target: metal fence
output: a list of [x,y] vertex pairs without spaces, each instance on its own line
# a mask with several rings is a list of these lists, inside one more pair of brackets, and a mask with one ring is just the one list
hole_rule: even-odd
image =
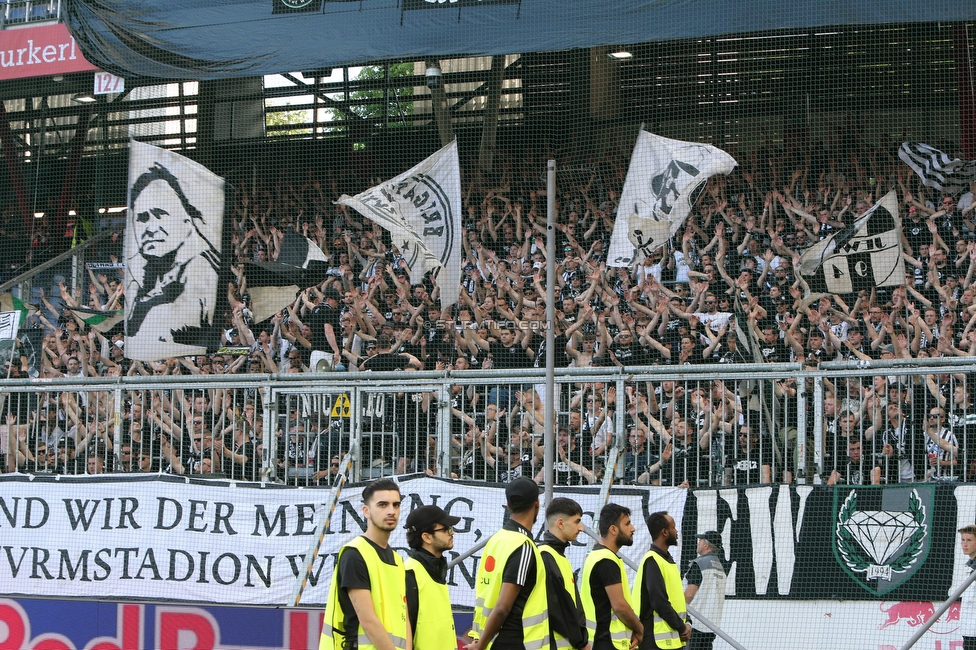
[[[533,371],[469,371],[449,373],[346,373],[327,375],[241,375],[5,382],[0,395],[0,457],[4,471],[83,474],[149,472],[218,476],[243,481],[272,481],[298,485],[330,485],[335,481],[341,458],[356,440],[359,451],[352,465],[352,480],[415,472],[502,483],[522,474],[543,481],[545,372]],[[554,484],[591,484],[611,478],[613,483],[700,486],[742,485],[772,482],[882,484],[909,481],[972,481],[976,475],[976,409],[972,397],[976,363],[966,359],[863,364],[827,363],[814,370],[791,364],[569,369],[558,370],[555,379]]]

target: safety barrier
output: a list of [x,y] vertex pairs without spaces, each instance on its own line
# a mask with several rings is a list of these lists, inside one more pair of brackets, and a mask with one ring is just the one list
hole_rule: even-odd
[[[335,481],[341,456],[357,441],[360,452],[351,468],[352,480],[412,472],[496,482],[527,474],[541,480],[544,439],[544,370],[507,371],[191,376],[6,382],[1,393],[3,471],[95,474],[110,472],[156,472],[218,476],[242,481],[273,481],[296,485],[327,485]],[[756,364],[665,367],[560,369],[555,373],[555,485],[594,484],[604,477],[610,452],[619,452],[613,483],[712,486],[776,483],[889,483],[926,480],[971,481],[976,473],[976,415],[967,378],[976,377],[976,362],[960,359],[862,363],[827,363],[814,370],[794,364]]]

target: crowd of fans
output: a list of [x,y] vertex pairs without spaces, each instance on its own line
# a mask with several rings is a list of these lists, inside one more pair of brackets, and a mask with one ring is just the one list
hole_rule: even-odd
[[[606,257],[627,165],[623,157],[591,162],[560,161],[557,229],[555,322],[545,321],[546,191],[540,179],[543,157],[498,153],[497,172],[489,183],[465,186],[461,292],[458,304],[442,310],[433,278],[412,285],[403,258],[382,230],[354,211],[332,203],[342,193],[352,194],[375,182],[338,172],[264,185],[238,180],[234,217],[235,281],[228,286],[223,352],[148,363],[126,360],[122,333],[100,333],[65,308],[122,309],[121,271],[89,270],[89,284],[73,293],[62,283],[52,286],[24,327],[43,328],[41,358],[6,364],[7,376],[76,377],[297,373],[321,370],[507,370],[545,366],[545,327],[554,327],[556,367],[598,367],[787,362],[855,361],[976,356],[974,191],[945,196],[924,187],[890,148],[873,148],[856,155],[804,155],[795,151],[759,151],[743,156],[731,176],[711,178],[695,209],[674,238],[631,269],[608,267]],[[813,388],[790,378],[701,382],[628,381],[621,400],[615,385],[584,381],[558,387],[557,484],[592,484],[613,470],[620,482],[690,486],[789,482],[810,474],[820,459],[822,480],[833,483],[886,483],[929,480],[973,480],[976,470],[976,419],[971,376],[960,373],[900,375],[825,380],[823,404],[815,404]],[[120,413],[109,391],[5,394],[4,471],[79,473],[131,471],[213,474],[249,481],[265,475],[300,484],[329,484],[349,446],[350,419],[335,412],[342,395],[282,397],[270,422],[254,388],[128,391]],[[454,384],[449,405],[428,387],[359,394],[365,462],[374,472],[444,471],[436,432],[439,407],[451,409],[451,475],[502,482],[524,474],[542,481],[543,390],[530,383]],[[893,188],[901,205],[905,285],[808,300],[804,280],[794,272],[803,250],[845,227]],[[265,322],[253,322],[243,262],[276,260],[286,230],[295,229],[316,243],[331,262],[327,281],[300,292],[292,304]],[[811,424],[822,414],[824,446],[814,450]],[[622,417],[626,439],[617,445],[615,423]],[[121,258],[119,237],[104,258]],[[619,462],[608,466],[614,447],[622,453]]]

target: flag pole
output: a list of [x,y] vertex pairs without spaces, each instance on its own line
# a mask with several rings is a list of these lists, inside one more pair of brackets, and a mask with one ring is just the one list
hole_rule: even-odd
[[546,504],[551,502],[553,490],[555,451],[555,416],[556,408],[554,382],[555,354],[554,348],[555,332],[555,229],[556,161],[549,159],[547,169],[547,219],[546,266],[546,367],[544,429],[544,495]]

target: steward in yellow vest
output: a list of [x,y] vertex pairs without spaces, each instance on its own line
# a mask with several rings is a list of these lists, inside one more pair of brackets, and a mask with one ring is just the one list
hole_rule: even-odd
[[406,524],[407,542],[411,549],[406,564],[406,594],[408,614],[413,635],[413,650],[442,650],[456,647],[457,640],[449,590],[446,582],[447,562],[443,554],[454,547],[454,526],[460,522],[460,518],[449,515],[436,505],[418,507],[408,516]]
[[631,522],[629,508],[608,502],[601,511],[599,521],[600,541],[587,556],[582,572],[580,589],[592,650],[629,650],[632,645],[639,644],[644,633],[643,626],[630,602],[630,588],[624,565],[617,553],[621,547],[632,545],[635,528]]
[[639,649],[646,650],[658,648],[672,650],[684,647],[691,637],[692,629],[688,622],[686,602],[679,570],[667,548],[677,544],[678,535],[674,519],[665,512],[656,512],[648,516],[647,523],[653,542],[640,564],[634,585],[633,602],[642,623],[648,631]]
[[552,637],[551,650],[559,650],[571,648],[581,649],[586,647],[589,641],[582,604],[571,564],[565,553],[567,546],[576,540],[583,527],[581,520],[582,510],[577,502],[568,498],[556,497],[547,505],[546,518],[548,527],[539,546],[545,568],[548,597],[549,620]]
[[318,650],[407,650],[409,633],[406,604],[406,581],[403,560],[388,544],[390,533],[396,528],[399,518],[401,498],[398,485],[391,478],[375,480],[363,490],[363,514],[367,521],[367,528],[364,535],[354,538],[340,549],[336,571],[332,578]]
[[538,484],[526,477],[519,477],[506,486],[506,498],[511,517],[504,527],[490,538],[482,553],[477,572],[475,592],[476,598],[472,628],[468,635],[474,640],[466,646],[466,650],[546,650],[550,647],[550,634],[546,582],[542,557],[533,540],[531,530],[540,508]]

